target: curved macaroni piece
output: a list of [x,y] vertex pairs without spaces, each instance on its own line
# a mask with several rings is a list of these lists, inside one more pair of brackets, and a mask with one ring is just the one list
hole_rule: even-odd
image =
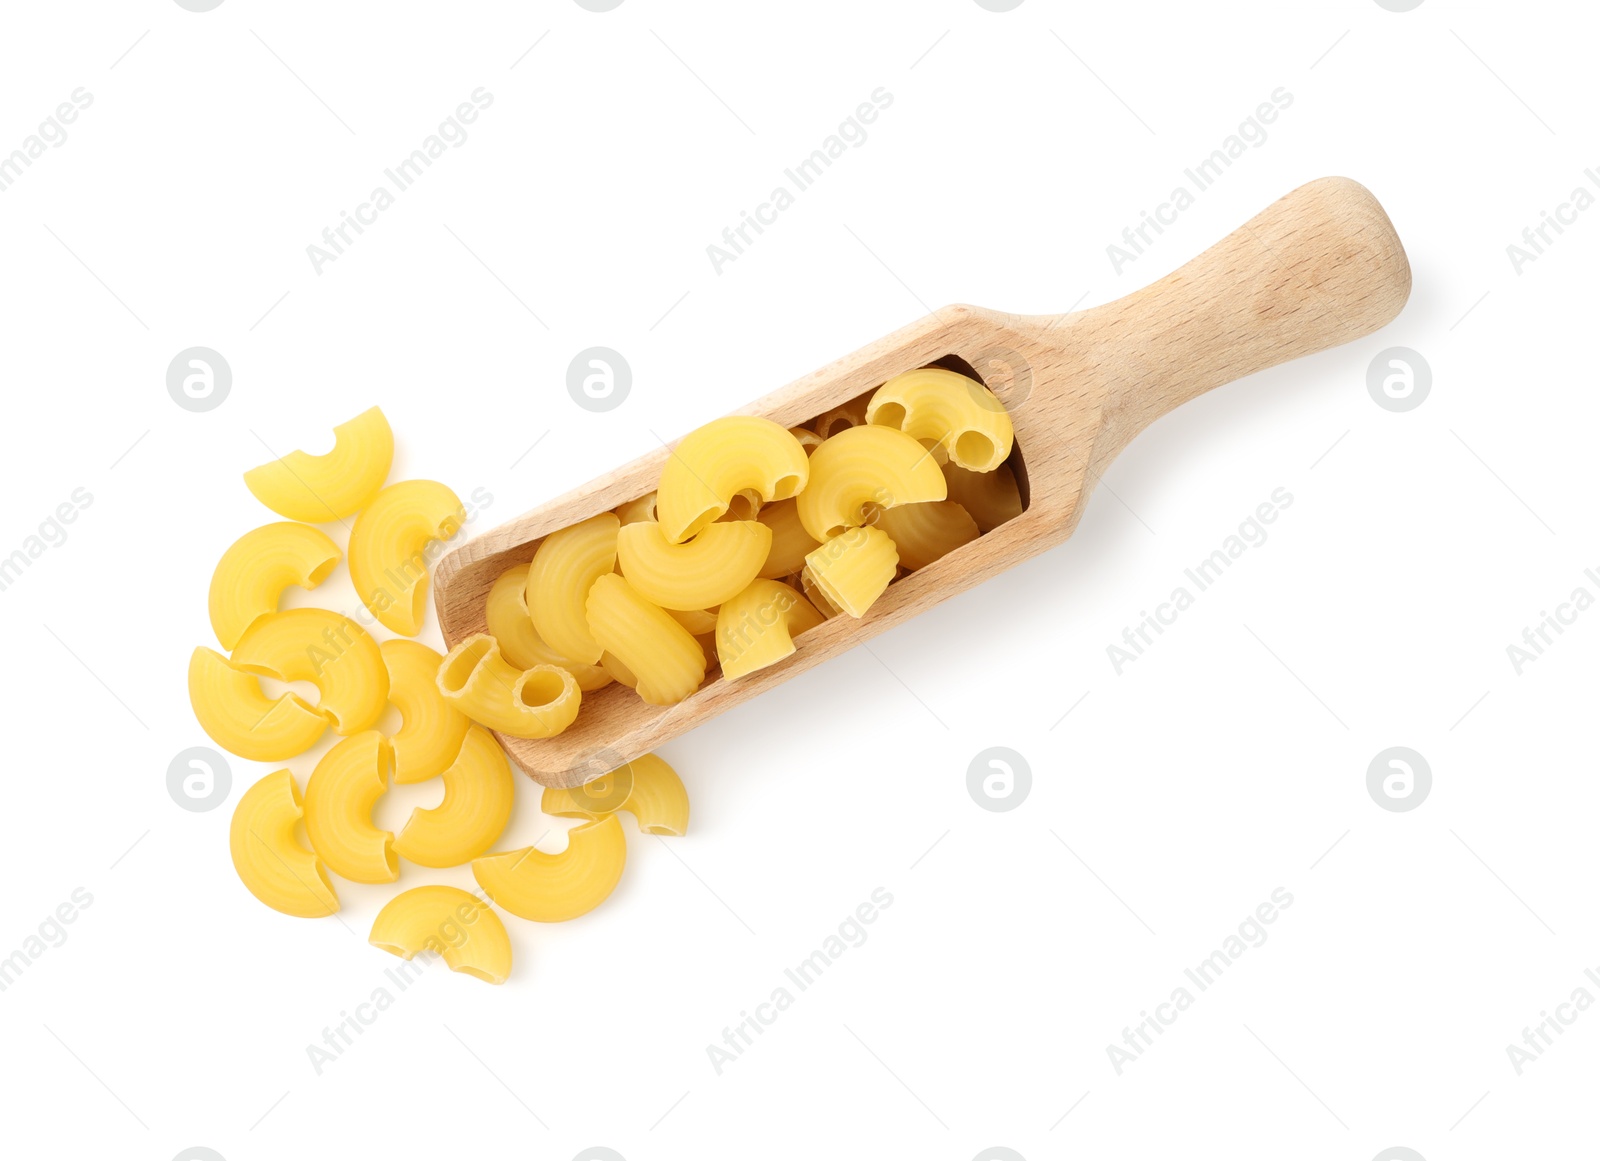
[[698,637],[705,634],[714,632],[716,623],[717,611],[715,607],[705,609],[693,610],[683,610],[667,609],[668,614],[694,636]]
[[304,798],[304,824],[313,849],[333,872],[355,882],[374,884],[394,881],[400,875],[393,834],[372,824],[372,809],[388,787],[384,738],[376,731],[367,731],[342,740],[320,759],[307,782]]
[[254,529],[238,539],[220,558],[212,577],[208,598],[210,622],[222,647],[231,651],[246,628],[257,616],[277,611],[282,591],[293,584],[312,590],[327,578],[343,557],[339,548],[325,533],[305,523],[277,522]]
[[758,574],[763,579],[778,579],[792,575],[800,571],[804,564],[804,557],[820,543],[805,529],[800,519],[797,500],[792,499],[765,506],[757,517],[772,533],[771,549]]
[[803,596],[791,587],[776,580],[762,579],[753,582],[741,593],[721,606],[717,619],[716,645],[723,678],[732,680],[780,661],[795,651],[792,638],[822,623],[825,619]]
[[302,798],[289,770],[283,769],[264,776],[246,791],[235,808],[230,825],[230,851],[236,873],[253,896],[274,910],[297,917],[314,918],[332,915],[339,910],[339,901],[320,858],[298,841],[295,829],[302,817]]
[[620,660],[627,671],[637,677],[636,692],[649,704],[664,706],[678,703],[695,692],[705,676],[706,658],[699,641],[663,610],[643,598],[624,578],[612,574],[599,577],[590,591],[586,607],[590,626],[605,652]]
[[689,811],[688,794],[674,769],[656,754],[646,754],[576,788],[546,788],[542,794],[541,811],[552,816],[596,819],[618,811],[633,813],[642,833],[682,836],[686,833]]
[[645,521],[656,521],[656,503],[657,493],[653,491],[637,499],[619,506],[614,511],[622,525]]
[[402,725],[388,740],[395,784],[412,784],[425,781],[443,772],[455,760],[471,721],[443,697],[437,686],[437,674],[444,659],[432,648],[406,639],[390,639],[379,646],[390,680],[389,700],[401,714]]
[[681,545],[669,542],[656,522],[637,522],[621,528],[617,541],[617,561],[622,575],[646,599],[667,610],[700,610],[712,607],[737,594],[754,579],[768,557],[772,541],[771,529],[755,520],[711,523]]
[[495,905],[519,917],[538,922],[559,922],[575,918],[594,909],[610,895],[622,875],[626,858],[626,844],[619,822],[613,813],[568,830],[568,848],[559,854],[549,854],[532,847],[489,855],[472,861],[473,876]]
[[502,657],[498,642],[488,634],[474,634],[451,650],[438,671],[437,684],[444,698],[477,723],[507,735],[524,738],[549,738],[562,732],[575,720],[581,703],[581,692],[571,673],[558,667],[543,664],[520,671]]
[[348,616],[318,608],[297,608],[264,615],[253,621],[233,650],[231,663],[247,672],[287,682],[308,681],[318,688],[320,696],[317,708],[341,735],[355,734],[374,726],[383,713],[389,697],[389,677],[378,643]]
[[846,429],[867,424],[867,410],[873,392],[867,392],[817,417],[812,423],[813,429],[823,441]]
[[458,497],[445,485],[429,480],[407,480],[382,489],[357,517],[350,535],[348,547],[351,575],[358,597],[386,628],[404,636],[416,636],[425,617],[430,557],[429,544],[454,538],[465,520],[466,512]]
[[1021,515],[1024,510],[1016,478],[1010,466],[1004,463],[992,472],[982,473],[968,471],[954,464],[947,463],[942,469],[947,485],[949,499],[961,504],[973,518],[982,533],[987,533],[1009,520]]
[[900,505],[941,500],[946,497],[946,483],[938,465],[926,449],[913,438],[892,428],[874,425],[849,428],[826,440],[812,456],[812,483],[798,496],[798,513],[805,530],[820,543],[846,529],[860,525],[866,521],[865,505],[871,504],[881,509]]
[[504,982],[510,974],[512,955],[510,940],[502,922],[489,905],[466,891],[445,885],[428,885],[408,889],[390,900],[375,917],[368,943],[408,961],[423,949],[439,954],[450,969],[496,985]]
[[586,623],[585,598],[596,579],[614,571],[620,522],[615,513],[605,512],[547,536],[535,553],[527,577],[526,600],[533,624],[540,638],[561,656],[581,664],[597,664],[602,650]]
[[416,808],[394,841],[394,850],[400,857],[422,866],[438,868],[458,866],[486,852],[504,830],[511,813],[514,796],[514,780],[507,758],[494,738],[485,729],[471,727],[454,762],[442,775],[445,789],[443,800],[436,808]]
[[255,676],[233,666],[228,659],[208,648],[198,646],[192,654],[188,672],[188,691],[196,719],[206,734],[226,751],[251,761],[282,761],[309,750],[328,728],[328,719],[290,691],[273,700],[265,695]]
[[247,471],[243,478],[250,491],[271,510],[286,518],[315,524],[344,519],[367,505],[379,491],[390,470],[393,456],[393,434],[380,408],[374,407],[333,429],[336,442],[332,451],[319,457],[298,451]]
[[824,543],[807,557],[806,572],[833,605],[854,618],[860,618],[895,578],[898,560],[895,544],[879,527],[850,529]]
[[543,813],[557,817],[575,817],[593,820],[618,811],[626,804],[634,789],[634,763],[627,763],[577,787],[569,788],[546,787],[542,792],[540,808]]
[[807,456],[813,453],[823,440],[824,438],[811,429],[804,427],[790,427],[789,431],[801,445]]
[[734,416],[715,420],[691,432],[674,450],[664,465],[657,493],[657,510],[661,529],[670,543],[680,543],[723,515],[740,491],[753,491],[764,504],[792,497],[807,485],[809,467],[805,451],[791,432],[768,419],[750,416]]
[[583,692],[590,692],[609,684],[612,679],[600,666],[577,663],[563,657],[545,643],[534,628],[526,601],[527,578],[530,567],[527,563],[513,566],[500,575],[491,587],[486,603],[486,621],[489,634],[499,642],[503,657],[515,667],[523,670],[539,665],[554,665],[571,672]]
[[866,410],[867,422],[905,431],[931,450],[940,464],[948,460],[969,471],[990,472],[1008,458],[1013,444],[1012,420],[1001,403],[982,383],[963,375],[937,367],[926,367],[893,377],[875,392]]
[[910,570],[921,568],[980,536],[980,530],[970,514],[958,503],[948,500],[910,505],[881,510],[875,525],[884,531],[894,543],[901,565]]
[[683,783],[673,768],[656,754],[644,754],[629,764],[632,774],[632,791],[619,809],[633,814],[641,832],[650,834],[680,836],[686,834],[689,817],[689,799]]

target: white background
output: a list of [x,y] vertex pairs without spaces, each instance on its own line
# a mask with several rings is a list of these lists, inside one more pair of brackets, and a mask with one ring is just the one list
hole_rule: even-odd
[[[628,1157],[973,1156],[997,1144],[1026,1156],[1367,1158],[1400,1144],[1437,1159],[1570,1154],[1591,1132],[1600,1014],[1586,1013],[1519,1077],[1505,1051],[1600,965],[1593,712],[1600,613],[1588,612],[1518,677],[1505,649],[1600,566],[1592,498],[1596,212],[1517,274],[1505,250],[1598,167],[1589,6],[1432,1],[1398,14],[1367,0],[1140,5],[1027,2],[997,15],[968,0],[788,6],[630,1],[603,15],[561,0],[444,5],[231,1],[200,15],[163,0],[8,6],[0,39],[0,151],[10,151],[80,85],[94,103],[0,198],[5,408],[3,556],[80,486],[94,502],[0,599],[7,736],[0,957],[18,949],[77,887],[94,902],[0,997],[5,1155],[169,1157],[200,1144],[233,1160],[391,1153],[568,1157],[602,1144]],[[1176,267],[1292,187],[1327,173],[1364,181],[1392,214],[1417,276],[1410,306],[1382,334],[1215,391],[1156,424],[1113,464],[1073,540],[666,747],[695,804],[687,838],[629,837],[630,865],[618,893],[590,917],[549,929],[511,919],[515,978],[499,989],[433,967],[319,1076],[306,1047],[389,980],[365,930],[391,889],[340,884],[341,917],[310,923],[264,909],[236,881],[226,851],[231,805],[268,767],[237,760],[225,808],[189,814],[167,796],[168,761],[203,738],[183,691],[213,561],[238,534],[269,519],[238,478],[274,450],[326,451],[331,425],[381,403],[399,437],[395,472],[493,493],[481,531],[952,300],[1029,313],[1109,301]],[[720,275],[704,250],[881,85],[894,99],[869,134]],[[495,101],[454,148],[320,276],[305,251],[480,85]],[[1120,677],[1105,651],[1280,486],[1295,497],[1269,533]],[[1105,250],[1281,85],[1294,104],[1144,255],[1118,275]],[[1119,1076],[1106,1051],[1279,886],[1295,900],[1254,948]],[[719,1076],[706,1051],[879,886],[895,900],[849,952]],[[632,397],[608,415],[580,411],[564,390],[567,362],[595,343],[621,350],[634,370]],[[189,414],[166,394],[166,365],[197,343],[224,353],[235,384],[217,411]],[[1434,789],[1411,813],[1380,810],[1365,788],[1368,761],[1394,744],[1426,755]],[[998,744],[1027,757],[1032,794],[1007,814],[979,809],[965,787],[971,757]],[[1404,415],[1378,408],[1365,387],[1369,361],[1399,344],[1432,365],[1432,395]],[[526,781],[504,846],[562,844]],[[384,802],[391,826],[436,789]],[[470,877],[406,867],[399,886]],[[343,578],[316,598],[353,604]]]

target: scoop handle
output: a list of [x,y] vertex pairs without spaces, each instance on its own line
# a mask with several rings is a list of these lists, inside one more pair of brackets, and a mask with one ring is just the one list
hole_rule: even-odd
[[1162,279],[1123,298],[1072,317],[1075,325],[1060,329],[1078,348],[1087,339],[1107,388],[1102,439],[1097,448],[1102,463],[1161,415],[1214,387],[1292,359],[1355,340],[1380,328],[1397,316],[1410,294],[1411,271],[1403,246],[1382,206],[1364,186],[1348,178],[1328,177],[1305,184],[1274,203],[1217,244]]

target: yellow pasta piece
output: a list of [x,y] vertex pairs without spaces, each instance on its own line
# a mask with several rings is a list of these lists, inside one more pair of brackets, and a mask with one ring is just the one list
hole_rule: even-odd
[[312,590],[328,577],[343,556],[338,547],[323,531],[304,523],[277,522],[253,530],[237,540],[224,554],[213,572],[208,601],[211,624],[222,647],[231,650],[246,628],[257,616],[277,611],[282,591],[293,584]]
[[817,417],[812,424],[814,430],[823,441],[848,428],[865,425],[868,421],[867,410],[873,392],[867,392]]
[[319,688],[318,710],[331,721],[336,732],[347,736],[373,727],[384,711],[390,694],[387,669],[376,641],[349,617],[319,608],[298,608],[264,615],[253,621],[234,648],[231,664],[248,672],[286,682],[307,681]]
[[763,507],[758,517],[759,521],[769,529],[773,538],[768,555],[758,574],[763,579],[776,579],[799,573],[804,564],[804,557],[820,543],[805,529],[800,519],[797,500],[791,499]]
[[713,607],[708,609],[688,610],[667,609],[668,614],[694,636],[698,637],[715,631],[717,609]]
[[693,694],[703,680],[707,666],[704,651],[693,635],[661,609],[644,598],[623,578],[612,573],[596,579],[587,599],[587,616],[594,635],[605,651],[621,661],[626,670],[638,679],[634,688],[647,703],[664,706],[675,704]]
[[737,494],[748,489],[764,504],[792,497],[805,487],[810,473],[805,450],[789,431],[770,420],[749,416],[733,416],[716,420],[690,433],[674,450],[664,465],[657,493],[657,512],[662,531],[670,543],[681,543],[726,512]]
[[656,492],[652,491],[643,496],[619,506],[614,511],[622,525],[645,521],[656,521]]
[[228,752],[252,761],[283,761],[310,749],[328,728],[328,719],[291,691],[275,699],[265,696],[255,676],[233,666],[227,658],[203,646],[193,652],[188,672],[189,695],[198,723],[209,737]]
[[527,577],[526,602],[538,636],[560,655],[583,664],[597,664],[602,650],[591,632],[585,617],[585,598],[596,579],[614,571],[620,522],[616,514],[605,512],[547,536],[536,551]]
[[901,565],[910,570],[919,569],[978,537],[981,533],[974,520],[960,504],[948,500],[929,503],[911,504],[882,510],[877,517],[876,526],[884,531],[894,543]]
[[596,819],[621,809],[632,795],[634,784],[634,763],[627,763],[575,788],[544,788],[541,798],[541,809],[543,813],[558,817],[576,817]]
[[389,901],[375,917],[368,943],[408,961],[424,949],[439,954],[451,970],[494,984],[503,983],[510,974],[512,955],[510,940],[502,922],[489,905],[466,891],[445,885],[427,885],[408,889]]
[[868,504],[880,509],[945,499],[946,484],[938,465],[923,446],[910,436],[891,428],[874,425],[849,428],[827,439],[811,458],[812,472],[810,485],[798,496],[798,513],[805,530],[819,543],[866,521]]
[[619,821],[611,814],[568,830],[568,848],[559,854],[549,854],[532,847],[489,855],[472,861],[472,873],[494,904],[519,917],[538,922],[562,922],[592,911],[611,894],[622,874],[626,858],[626,845]]
[[308,523],[323,523],[344,519],[367,505],[380,490],[389,472],[393,456],[393,434],[380,408],[375,407],[334,428],[335,446],[327,455],[317,456],[298,451],[245,472],[244,479],[249,490],[271,510],[287,518]]
[[954,464],[947,463],[942,468],[947,484],[949,499],[961,504],[973,518],[981,533],[986,533],[1021,514],[1024,510],[1016,478],[1010,466],[1004,463],[992,472],[982,473],[968,471]]
[[529,564],[519,564],[508,569],[497,578],[489,593],[486,604],[487,631],[499,642],[503,657],[517,669],[527,669],[539,665],[555,665],[572,673],[580,689],[587,693],[609,684],[612,679],[600,666],[577,663],[561,656],[541,639],[533,625],[526,601],[527,578],[530,568]]
[[698,610],[715,606],[742,590],[755,577],[768,556],[772,540],[771,530],[757,521],[711,523],[690,539],[678,545],[668,541],[657,522],[638,522],[622,527],[617,538],[617,564],[628,583],[649,601],[667,610]]
[[389,787],[384,737],[376,731],[367,731],[342,740],[321,758],[308,780],[304,798],[304,824],[313,849],[332,871],[355,882],[374,884],[395,881],[399,873],[393,834],[373,825],[372,808]]
[[526,738],[548,738],[563,732],[576,718],[581,702],[581,692],[571,673],[558,667],[543,664],[520,671],[502,657],[498,642],[487,634],[474,634],[451,650],[438,671],[438,687],[445,698],[475,722],[510,736]]
[[507,758],[494,738],[485,729],[471,727],[455,761],[442,775],[445,789],[443,800],[436,808],[416,808],[394,841],[395,853],[412,863],[435,868],[459,866],[486,852],[503,831],[512,811],[515,784]]
[[931,450],[938,462],[950,461],[970,471],[990,472],[1007,459],[1013,444],[1013,424],[1003,405],[982,383],[960,374],[934,366],[896,375],[874,393],[866,411],[867,422],[905,431]]
[[791,587],[776,580],[761,579],[752,582],[743,592],[721,605],[716,626],[716,646],[723,678],[732,680],[781,660],[796,651],[792,639],[826,620],[803,596]]
[[789,431],[801,445],[808,457],[822,442],[824,438],[809,428],[803,427],[790,427]]
[[806,571],[833,605],[854,618],[860,618],[895,578],[898,559],[894,543],[879,527],[850,529],[822,544],[807,557]]
[[405,636],[415,636],[420,630],[425,616],[430,559],[441,551],[443,542],[455,536],[465,519],[465,509],[458,497],[447,486],[430,480],[408,480],[383,488],[357,517],[348,544],[351,575],[358,597],[386,628]]
[[438,688],[437,675],[443,659],[436,651],[417,642],[401,639],[386,640],[379,646],[390,679],[389,700],[401,714],[402,725],[388,740],[395,784],[420,783],[440,774],[454,761],[471,721],[443,697]]
[[673,768],[656,754],[645,754],[631,761],[632,790],[619,809],[633,814],[641,832],[650,834],[680,836],[686,834],[689,817],[689,801],[685,787]]
[[297,917],[316,918],[335,914],[339,909],[338,899],[320,858],[296,839],[296,826],[302,818],[302,798],[289,770],[283,769],[264,776],[246,791],[235,808],[230,825],[230,855],[239,878],[257,899],[277,911]]

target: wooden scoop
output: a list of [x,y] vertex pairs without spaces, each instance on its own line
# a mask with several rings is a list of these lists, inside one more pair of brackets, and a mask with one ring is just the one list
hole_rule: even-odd
[[[542,741],[500,737],[507,751],[538,783],[559,787],[577,786],[660,746],[674,737],[1070,536],[1098,477],[1138,432],[1171,409],[1225,382],[1365,336],[1392,320],[1409,298],[1410,265],[1390,220],[1369,191],[1349,178],[1323,178],[1296,189],[1188,264],[1142,290],[1102,306],[1058,316],[1016,316],[965,305],[947,307],[757,401],[741,411],[795,427],[878,386],[898,373],[935,363],[981,377],[1012,415],[1016,438],[1012,461],[1026,509],[1021,515],[893,584],[860,620],[841,615],[802,635],[790,658],[730,683],[713,672],[699,691],[676,707],[652,707],[620,683],[585,695],[577,721],[562,735]],[[669,451],[665,447],[452,550],[437,567],[434,584],[442,631],[449,646],[485,629],[485,598],[495,578],[512,565],[529,560],[542,536],[653,491]]]

